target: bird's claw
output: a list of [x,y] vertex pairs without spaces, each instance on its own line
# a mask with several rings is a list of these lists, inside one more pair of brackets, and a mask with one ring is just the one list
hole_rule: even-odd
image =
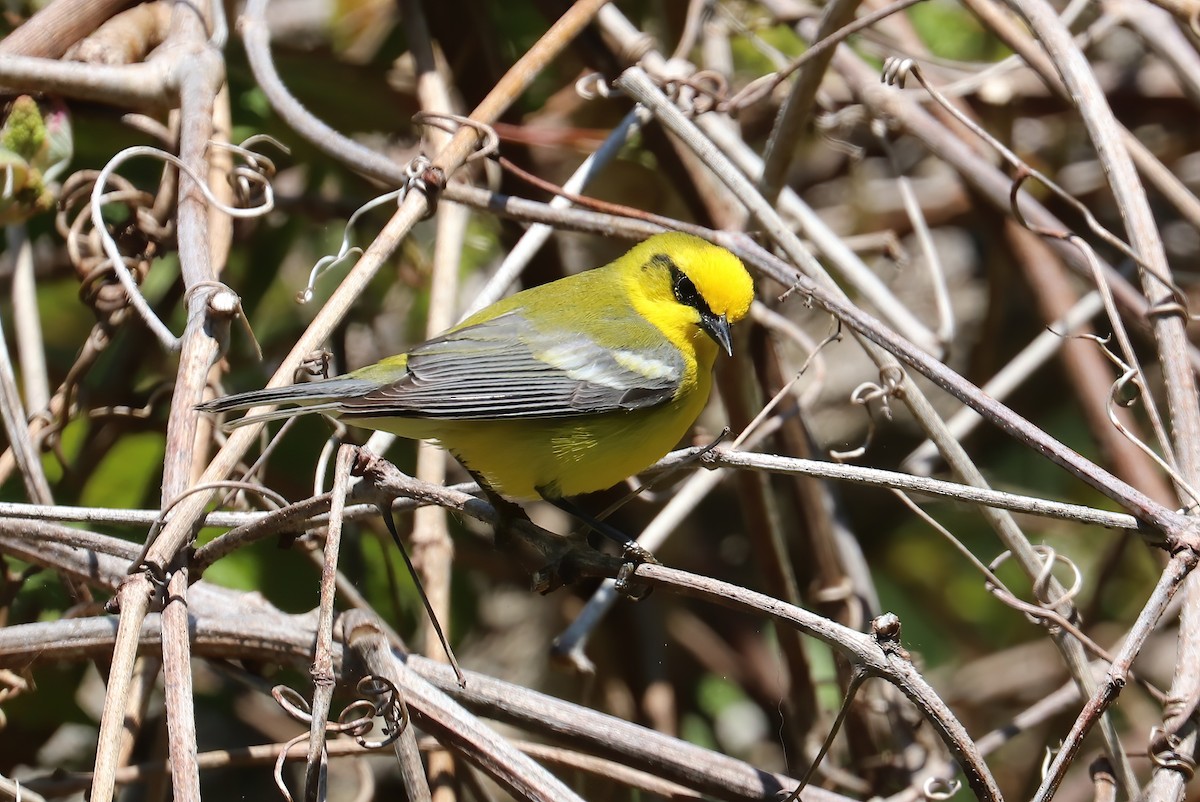
[[645,581],[637,578],[635,574],[639,563],[626,562],[620,568],[615,580],[614,589],[619,593],[634,601],[641,601],[649,595],[653,588]]
[[641,564],[659,564],[659,562],[650,551],[635,541],[630,540],[623,545],[622,550],[622,558],[628,562],[636,565]]
[[625,561],[619,570],[615,580],[615,591],[635,601],[639,601],[647,597],[652,590],[652,585],[636,577],[636,571],[639,565],[646,564],[658,564],[658,560],[654,557],[652,553],[634,541],[630,541],[623,546],[622,556]]

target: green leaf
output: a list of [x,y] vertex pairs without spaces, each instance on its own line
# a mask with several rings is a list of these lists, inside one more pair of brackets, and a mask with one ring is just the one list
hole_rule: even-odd
[[118,508],[140,508],[152,494],[156,497],[165,449],[163,436],[159,433],[147,432],[126,435],[108,452],[91,475],[81,494],[80,504],[84,506],[98,506]]

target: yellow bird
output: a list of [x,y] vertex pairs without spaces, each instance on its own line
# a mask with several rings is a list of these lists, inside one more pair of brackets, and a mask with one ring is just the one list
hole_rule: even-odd
[[411,349],[345,375],[296,385],[232,395],[200,405],[203,411],[221,412],[283,402],[302,405],[237,420],[232,426],[314,412],[329,414],[353,425],[440,443],[490,489],[513,500],[543,498],[578,513],[561,502],[562,498],[604,489],[651,465],[673,448],[689,430],[710,397],[712,367],[719,348],[732,354],[730,325],[745,318],[753,298],[753,283],[741,261],[730,252],[692,235],[666,232],[647,239],[610,264],[517,293],[478,312],[450,330]]

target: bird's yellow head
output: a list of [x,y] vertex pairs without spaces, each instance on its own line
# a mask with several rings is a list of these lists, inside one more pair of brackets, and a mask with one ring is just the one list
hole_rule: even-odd
[[651,320],[673,341],[692,340],[691,333],[701,331],[731,354],[730,325],[744,318],[753,299],[754,290],[751,278],[741,261],[729,251],[692,235],[674,232],[655,235],[636,246],[618,262],[624,274],[636,307]]

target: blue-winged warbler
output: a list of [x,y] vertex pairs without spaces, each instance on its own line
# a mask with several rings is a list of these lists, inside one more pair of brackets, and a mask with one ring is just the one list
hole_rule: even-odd
[[245,417],[232,425],[320,411],[350,424],[438,442],[492,489],[512,499],[559,498],[604,489],[649,466],[675,446],[694,423],[709,397],[712,367],[719,348],[731,353],[730,325],[746,316],[753,297],[753,282],[738,257],[691,234],[667,233],[653,236],[608,265],[520,292],[480,311],[448,331],[401,354],[338,377],[228,396],[200,406],[213,413],[286,402],[301,406]]

